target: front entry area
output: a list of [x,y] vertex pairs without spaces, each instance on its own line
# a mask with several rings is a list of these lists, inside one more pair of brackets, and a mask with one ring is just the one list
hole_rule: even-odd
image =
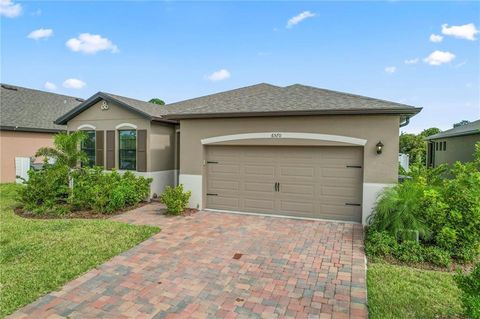
[[363,147],[325,146],[300,147],[292,146],[206,146],[206,209],[259,213],[357,222],[361,222],[362,218]]

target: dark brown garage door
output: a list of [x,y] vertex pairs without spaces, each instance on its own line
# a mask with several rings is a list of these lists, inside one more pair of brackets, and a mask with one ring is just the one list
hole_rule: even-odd
[[207,150],[206,207],[210,209],[260,213],[361,222],[361,214],[363,168],[363,149],[359,147],[289,147],[261,146],[209,146]]

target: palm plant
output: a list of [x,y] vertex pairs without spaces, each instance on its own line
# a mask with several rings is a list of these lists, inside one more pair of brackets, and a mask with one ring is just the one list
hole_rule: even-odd
[[417,232],[422,236],[427,236],[430,231],[422,219],[424,188],[421,183],[411,181],[407,181],[385,190],[377,202],[375,209],[375,214],[370,216],[369,221],[372,227],[379,231],[386,231],[397,238],[406,239],[413,232]]
[[54,147],[42,147],[36,152],[35,156],[39,157],[41,156],[45,157],[46,162],[49,158],[54,159],[56,164],[69,166],[67,167],[72,168],[77,167],[79,163],[83,163],[87,161],[87,154],[80,149],[80,144],[86,137],[86,133],[79,131],[68,133],[60,133],[54,136]]

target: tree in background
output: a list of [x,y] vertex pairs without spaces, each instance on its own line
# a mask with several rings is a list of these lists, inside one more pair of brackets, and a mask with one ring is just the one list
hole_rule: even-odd
[[406,133],[402,132],[400,136],[400,153],[408,154],[410,159],[410,163],[425,163],[426,159],[426,148],[427,142],[423,139],[429,136],[439,133],[441,130],[437,128],[429,128],[424,130],[419,134]]
[[158,98],[151,98],[153,99],[149,100],[149,103],[152,103],[160,105],[165,105],[165,102],[162,100]]
[[454,128],[465,125],[470,123],[471,122],[467,120],[463,120],[461,121],[453,124],[453,128]]

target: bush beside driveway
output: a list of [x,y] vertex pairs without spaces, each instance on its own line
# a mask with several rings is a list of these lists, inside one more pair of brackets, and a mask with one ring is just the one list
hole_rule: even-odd
[[135,246],[159,231],[159,227],[143,226],[138,226],[107,220],[34,220],[22,218],[14,214],[12,207],[15,203],[16,194],[20,186],[13,184],[1,184],[0,189],[0,209],[1,225],[0,242],[0,279],[1,283],[0,318],[29,303],[41,296],[54,290],[92,268],[103,263],[112,257]]

